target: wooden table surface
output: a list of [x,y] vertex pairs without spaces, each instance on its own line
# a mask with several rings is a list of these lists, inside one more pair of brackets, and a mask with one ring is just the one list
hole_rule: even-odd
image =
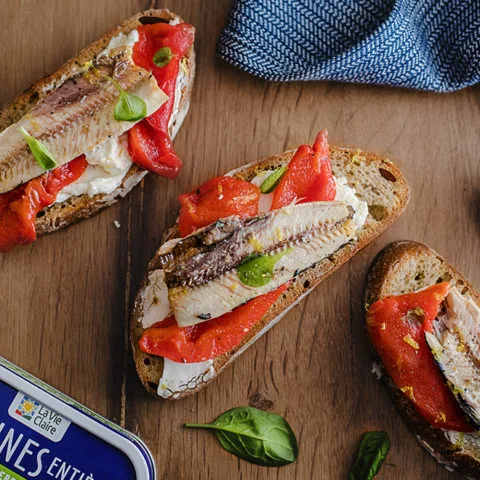
[[[393,445],[380,479],[460,479],[439,466],[414,440],[391,405],[385,391],[370,372],[372,364],[362,324],[362,299],[365,274],[374,255],[391,240],[410,239],[429,243],[480,288],[479,181],[480,167],[479,140],[480,88],[445,95],[333,83],[265,83],[215,58],[215,43],[226,19],[231,0],[166,0],[157,6],[169,7],[197,27],[197,76],[190,113],[176,140],[176,148],[186,164],[180,177],[174,182],[150,176],[129,197],[94,218],[0,257],[1,326],[0,354],[83,403],[139,435],[152,449],[161,479],[345,479],[362,432],[380,428],[388,431]],[[332,143],[368,149],[395,160],[411,183],[412,197],[406,213],[391,228],[324,283],[205,390],[193,398],[173,403],[155,400],[144,391],[136,377],[128,343],[128,322],[133,298],[164,231],[177,215],[177,195],[228,169],[309,141],[324,127],[329,129]],[[147,6],[147,0],[0,0],[0,102],[6,102],[36,79],[44,76],[114,25]],[[209,432],[183,430],[185,421],[210,421],[228,408],[260,401],[287,418],[298,437],[300,453],[296,463],[276,470],[251,465],[223,451]]]

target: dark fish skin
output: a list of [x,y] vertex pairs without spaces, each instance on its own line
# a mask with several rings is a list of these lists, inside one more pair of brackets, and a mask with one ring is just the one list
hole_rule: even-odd
[[197,285],[205,283],[237,265],[246,256],[242,252],[242,241],[244,237],[244,228],[256,225],[259,229],[265,222],[265,216],[262,216],[244,220],[234,217],[218,221],[195,234],[177,243],[171,252],[160,257],[159,262],[165,272],[165,280],[169,288],[186,285]]
[[[78,73],[67,80],[54,90],[36,105],[34,109],[30,112],[30,116],[38,116],[55,113],[73,103],[81,101],[85,97],[97,91],[104,95],[106,87],[112,96],[118,96],[116,89],[111,85],[106,76],[119,79],[120,83],[123,83],[121,79],[123,75],[129,66],[130,61],[128,56],[122,50],[112,57],[106,56],[102,56],[96,59],[92,64],[92,68],[88,71]],[[145,74],[139,68],[138,73],[140,79]]]
[[[207,283],[213,279],[238,266],[245,258],[253,253],[260,253],[265,254],[293,243],[302,242],[310,236],[333,229],[352,216],[351,210],[346,209],[347,214],[341,221],[337,221],[318,224],[314,222],[307,228],[289,235],[257,252],[252,246],[252,241],[258,233],[270,226],[273,215],[281,212],[271,212],[255,217],[243,220],[233,217],[221,220],[177,243],[171,252],[159,258],[159,263],[165,272],[165,280],[168,288],[180,287],[184,286],[193,287]],[[289,207],[294,213],[291,214],[292,223],[295,223],[295,214],[297,208],[305,209],[305,206],[298,205]]]

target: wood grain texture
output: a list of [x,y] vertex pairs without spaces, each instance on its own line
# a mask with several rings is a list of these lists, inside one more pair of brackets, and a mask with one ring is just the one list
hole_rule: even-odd
[[[185,162],[184,173],[174,182],[151,176],[126,199],[94,218],[42,239],[35,244],[0,256],[1,325],[0,354],[143,437],[153,451],[161,479],[345,479],[361,434],[368,429],[386,429],[392,440],[392,450],[379,479],[459,479],[443,469],[414,441],[371,372],[371,359],[364,332],[362,313],[364,276],[374,255],[390,241],[407,238],[427,243],[442,254],[480,288],[480,186],[479,122],[480,89],[476,87],[445,96],[394,89],[326,83],[266,83],[224,64],[215,57],[215,42],[226,18],[230,1],[166,0],[156,5],[169,7],[197,27],[198,70],[190,114],[176,140],[176,149]],[[312,140],[317,130],[328,127],[332,143],[371,150],[395,160],[409,180],[413,194],[408,210],[392,228],[335,274],[198,396],[175,403],[156,401],[144,392],[135,374],[126,339],[129,310],[148,264],[166,227],[174,221],[177,210],[176,196],[223,171]],[[147,7],[147,0],[0,0],[0,102],[4,103],[35,80],[43,76],[126,17]],[[287,418],[299,438],[300,454],[297,463],[278,469],[265,469],[245,463],[222,451],[208,432],[183,430],[185,421],[210,421],[230,407],[261,401]],[[113,221],[119,220],[121,229],[114,228]]]

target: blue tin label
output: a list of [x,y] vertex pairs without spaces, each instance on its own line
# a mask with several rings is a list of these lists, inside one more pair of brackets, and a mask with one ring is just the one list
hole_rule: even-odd
[[146,480],[155,478],[153,463],[146,447],[135,437],[116,426],[96,415],[88,417],[86,409],[70,399],[71,404],[66,403],[63,398],[53,397],[51,389],[47,391],[27,379],[14,377],[15,373],[11,371],[4,371],[0,364],[0,480],[23,480],[28,479],[51,480],[103,480],[107,479],[124,480]]

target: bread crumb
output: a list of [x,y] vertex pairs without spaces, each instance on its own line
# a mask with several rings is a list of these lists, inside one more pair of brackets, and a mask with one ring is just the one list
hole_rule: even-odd
[[118,230],[121,226],[121,224],[116,220],[114,220],[113,225],[114,223],[114,225]]
[[372,364],[372,368],[371,372],[376,375],[378,381],[382,376],[382,370],[380,366],[377,362],[373,362]]

